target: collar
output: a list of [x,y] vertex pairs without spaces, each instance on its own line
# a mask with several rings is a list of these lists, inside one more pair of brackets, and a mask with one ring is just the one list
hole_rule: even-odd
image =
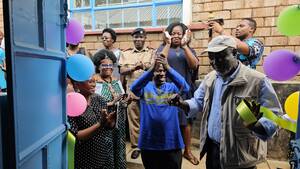
[[146,47],[142,47],[144,48],[141,50],[139,50],[134,47],[132,51],[132,53],[148,52],[146,51],[150,50]]
[[229,86],[238,86],[243,85],[248,83],[248,80],[246,76],[246,75],[250,72],[246,70],[251,68],[248,68],[248,67],[244,65],[239,61],[239,65],[238,72],[235,76],[234,80],[233,78],[232,80],[229,84]]
[[[239,65],[235,72],[229,77],[232,80],[230,81],[229,82],[229,86],[238,86],[243,85],[247,83],[248,83],[248,81],[245,75],[245,70],[247,69],[249,69],[245,66],[239,61]],[[209,87],[213,86],[213,84],[216,78],[219,78],[216,76],[218,76],[216,71],[212,71],[210,74],[212,75],[208,75],[206,81],[205,79],[207,87]]]

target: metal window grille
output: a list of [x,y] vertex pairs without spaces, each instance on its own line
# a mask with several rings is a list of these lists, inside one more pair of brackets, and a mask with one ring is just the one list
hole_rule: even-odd
[[70,0],[70,11],[71,17],[76,19],[80,21],[84,26],[85,30],[90,31],[101,30],[107,27],[116,28],[114,29],[123,28],[148,27],[157,27],[166,26],[171,23],[175,21],[182,21],[182,0]]

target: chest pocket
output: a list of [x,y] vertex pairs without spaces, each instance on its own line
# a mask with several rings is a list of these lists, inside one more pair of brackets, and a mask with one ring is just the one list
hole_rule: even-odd
[[233,96],[234,101],[237,106],[243,99],[250,101],[253,101],[258,102],[258,97],[256,96],[242,95],[237,95]]

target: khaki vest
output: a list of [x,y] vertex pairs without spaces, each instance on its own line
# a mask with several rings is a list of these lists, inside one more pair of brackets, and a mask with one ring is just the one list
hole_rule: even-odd
[[[259,139],[247,128],[243,125],[243,121],[236,110],[237,105],[241,100],[241,98],[250,98],[258,101],[258,97],[260,94],[260,85],[265,77],[265,75],[249,68],[241,64],[240,69],[235,78],[230,82],[221,99],[221,125],[220,158],[221,165],[223,169],[247,168],[255,165],[265,160],[267,153],[267,143]],[[202,83],[204,83],[206,88],[203,107],[203,115],[201,116],[200,137],[200,159],[206,153],[205,149],[205,145],[207,137],[207,132],[208,128],[207,123],[213,95],[213,88],[216,75],[216,71],[213,71],[206,76]],[[275,92],[273,98],[276,98],[276,106],[272,107],[282,113],[278,99]]]

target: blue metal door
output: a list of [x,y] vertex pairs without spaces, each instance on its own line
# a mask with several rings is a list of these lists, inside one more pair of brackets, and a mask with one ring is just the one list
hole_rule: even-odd
[[64,31],[65,23],[65,0],[3,0],[5,38],[7,65],[7,82],[8,88],[7,103],[7,113],[2,113],[2,122],[3,164],[3,169],[63,169],[67,167],[66,156],[65,133],[66,129],[65,98],[65,91],[66,85],[65,78],[66,74],[65,69],[65,35]]

